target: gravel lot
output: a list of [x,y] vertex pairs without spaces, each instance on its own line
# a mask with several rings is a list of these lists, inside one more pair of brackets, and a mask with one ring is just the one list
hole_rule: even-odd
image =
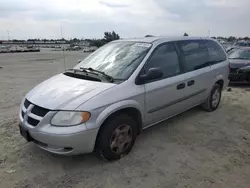
[[[63,188],[74,187],[78,188],[89,187],[122,188],[137,187],[144,188],[148,187],[185,188],[197,188],[201,187],[226,188],[232,187],[249,188],[250,184],[250,115],[250,93],[248,88],[233,88],[231,92],[224,91],[222,102],[218,110],[212,113],[205,112],[196,108],[146,130],[139,136],[134,148],[130,155],[116,162],[109,163],[101,160],[93,154],[67,157],[53,155],[41,150],[31,143],[27,143],[19,134],[18,125],[18,116],[20,101],[27,92],[37,84],[55,74],[64,71],[62,52],[55,52],[44,50],[39,53],[0,54],[0,188],[32,188],[36,187]],[[85,58],[86,54],[79,52],[65,52],[67,67],[75,65],[77,60]]]

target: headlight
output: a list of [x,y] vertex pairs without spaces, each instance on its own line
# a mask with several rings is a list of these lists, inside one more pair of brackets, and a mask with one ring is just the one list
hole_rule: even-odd
[[57,126],[72,126],[87,122],[90,118],[91,114],[89,112],[85,112],[69,111],[58,111],[53,117],[51,121],[51,124]]

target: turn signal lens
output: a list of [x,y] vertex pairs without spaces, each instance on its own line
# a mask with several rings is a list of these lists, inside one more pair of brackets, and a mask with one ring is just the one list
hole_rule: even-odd
[[82,121],[81,122],[83,123],[88,121],[90,119],[91,115],[89,112],[83,112],[81,113]]

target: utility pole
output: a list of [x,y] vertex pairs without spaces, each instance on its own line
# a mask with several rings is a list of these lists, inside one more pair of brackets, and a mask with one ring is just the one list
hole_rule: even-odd
[[[66,63],[64,50],[66,49],[62,49],[63,58],[64,64],[64,70],[66,70]],[[61,24],[61,28],[60,26],[61,32],[61,38],[63,38],[63,33],[62,22]]]
[[8,41],[10,41],[10,32],[11,31],[7,30]]

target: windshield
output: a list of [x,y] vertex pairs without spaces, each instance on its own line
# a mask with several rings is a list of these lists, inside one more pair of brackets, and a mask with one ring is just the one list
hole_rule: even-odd
[[103,72],[108,75],[116,79],[127,79],[134,71],[145,57],[152,45],[149,43],[143,43],[123,41],[113,42],[106,45],[101,48],[79,63],[74,69],[87,68],[91,68],[95,70]]
[[250,49],[240,49],[236,50],[229,54],[229,59],[250,59]]

